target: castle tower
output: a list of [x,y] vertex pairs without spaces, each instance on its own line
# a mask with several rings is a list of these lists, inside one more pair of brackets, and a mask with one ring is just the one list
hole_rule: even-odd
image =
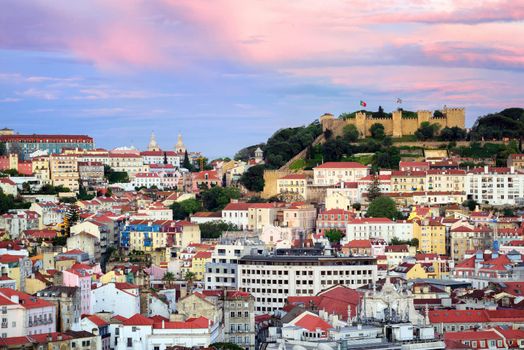
[[255,151],[254,154],[255,161],[258,163],[262,161],[263,161],[263,152],[259,146]]
[[175,146],[175,151],[178,153],[184,153],[186,152],[186,148],[183,142],[183,141],[181,133],[179,133],[177,142]]
[[331,128],[332,125],[335,118],[334,118],[333,114],[329,113],[324,113],[323,115],[319,117],[319,121],[322,126],[322,131],[326,131],[326,130]]
[[444,126],[451,127],[458,127],[464,129],[465,127],[465,109],[463,108],[449,108],[445,107],[442,111],[446,118],[446,125]]
[[357,112],[355,115],[356,127],[359,132],[359,136],[364,137],[369,136],[369,130],[368,130],[366,121],[367,117],[365,113],[366,112]]
[[392,136],[396,138],[397,137],[402,137],[402,112],[401,110],[397,110],[392,112],[392,123],[393,125]]
[[154,132],[152,132],[150,137],[150,141],[148,147],[148,151],[160,151],[160,148],[157,143]]

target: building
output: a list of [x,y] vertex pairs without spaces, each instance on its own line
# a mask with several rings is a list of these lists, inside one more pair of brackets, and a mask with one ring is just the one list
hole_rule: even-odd
[[516,169],[520,170],[524,170],[524,154],[510,154],[507,161],[507,167],[513,167]]
[[440,255],[447,255],[446,234],[446,226],[436,220],[422,219],[424,220],[413,220],[413,238],[418,239],[418,248],[421,253],[432,253]]
[[224,234],[219,240],[211,255],[211,260],[206,263],[206,272],[204,278],[205,290],[230,289],[237,289],[239,285],[237,277],[238,260],[245,255],[249,255],[254,253],[263,251],[264,247],[264,243],[255,237],[247,238],[229,238]]
[[317,233],[324,234],[326,230],[336,229],[345,232],[346,230],[347,224],[353,220],[355,215],[352,211],[341,209],[328,209],[330,210],[319,211],[316,222],[316,229]]
[[108,312],[125,317],[130,317],[140,312],[140,295],[138,286],[128,283],[111,282],[106,284],[105,284],[91,290],[91,313]]
[[[17,333],[21,335],[26,335],[47,334],[56,331],[56,321],[57,311],[56,306],[49,302],[22,292],[13,290],[8,288],[2,288],[0,291],[0,297],[7,309],[7,314],[6,321],[7,327],[2,327],[1,333],[4,328],[11,328],[12,333]],[[19,317],[19,309],[16,305],[22,307],[22,318]]]
[[448,127],[454,127],[465,128],[465,108],[444,108],[443,110],[432,113],[429,111],[417,111],[415,115],[408,114],[400,109],[392,112],[391,114],[384,114],[384,118],[375,118],[371,115],[368,115],[364,112],[357,112],[353,118],[341,119],[337,119],[331,114],[325,114],[320,117],[320,122],[324,131],[329,129],[337,135],[342,134],[342,130],[345,125],[355,125],[361,137],[366,137],[371,136],[370,129],[371,125],[378,123],[384,126],[384,131],[386,135],[397,137],[401,137],[405,135],[413,135],[423,122],[429,122],[433,124],[439,124],[441,128]]
[[368,167],[356,162],[327,162],[319,166],[313,168],[314,177],[313,184],[316,186],[333,186],[341,183],[342,182],[355,182],[359,179],[367,176],[369,171]]
[[524,203],[524,173],[515,170],[515,168],[496,168],[486,166],[482,168],[477,168],[469,171],[466,176],[465,186],[465,190],[469,198],[476,200],[478,202],[493,205],[514,205]]
[[315,294],[336,284],[340,284],[351,287],[356,288],[375,281],[377,274],[376,260],[372,257],[336,257],[329,255],[324,255],[323,250],[319,248],[301,248],[297,249],[277,249],[274,254],[247,255],[239,259],[238,268],[239,289],[255,296],[255,313],[260,314],[274,311],[282,308],[288,295],[306,296]]
[[18,193],[18,188],[15,182],[10,179],[11,178],[6,177],[4,178],[0,178],[0,190],[6,195],[10,195],[14,197],[16,197]]
[[49,302],[54,305],[59,312],[57,312],[57,331],[61,332],[69,330],[79,330],[81,313],[80,306],[80,290],[78,287],[56,286],[50,286],[38,292],[37,291],[37,296],[41,299]]
[[255,350],[255,339],[256,335],[255,328],[255,315],[254,298],[249,293],[236,290],[226,290],[224,293],[224,339],[225,342],[233,343],[245,349],[251,350]]
[[0,142],[5,143],[7,153],[18,153],[22,159],[28,159],[33,152],[40,151],[45,152],[48,154],[59,154],[65,149],[79,149],[90,150],[94,148],[94,142],[91,137],[84,135],[39,135],[35,134],[31,135],[0,135]]
[[355,182],[348,182],[346,183],[342,182],[339,186],[327,189],[325,199],[325,207],[327,210],[338,209],[346,210],[348,211],[352,209],[352,205],[360,202],[361,198],[361,193],[359,189],[359,183]]
[[381,238],[388,242],[391,242],[393,238],[405,241],[411,240],[413,237],[413,223],[406,221],[396,221],[386,218],[356,218],[348,221],[346,225],[346,234],[343,241],[340,243],[345,243],[352,240],[359,239]]
[[308,180],[305,174],[289,174],[277,180],[277,190],[279,194],[294,194],[295,196],[299,196],[302,200],[306,200],[308,197],[307,191],[308,185]]
[[87,161],[89,162],[78,162],[78,167],[79,179],[81,184],[86,190],[91,189],[95,189],[104,185],[105,185],[104,172],[104,164],[101,162]]
[[79,191],[79,178],[77,155],[59,154],[52,154],[49,158],[50,179],[53,186],[62,186],[72,191]]

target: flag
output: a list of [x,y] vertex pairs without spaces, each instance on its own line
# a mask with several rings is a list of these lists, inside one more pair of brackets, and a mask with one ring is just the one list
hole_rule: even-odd
[[367,103],[364,101],[360,100],[360,106],[365,107],[367,106]]
[[397,98],[396,104],[397,103],[398,104],[402,104],[402,99],[401,98]]

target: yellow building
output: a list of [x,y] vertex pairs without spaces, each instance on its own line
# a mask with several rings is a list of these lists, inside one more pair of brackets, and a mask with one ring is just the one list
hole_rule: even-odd
[[187,221],[180,221],[176,222],[176,228],[178,228],[177,232],[174,236],[174,244],[177,249],[182,249],[188,246],[193,243],[201,243],[201,239],[200,228],[198,224],[194,224]]
[[284,194],[289,193],[294,194],[300,196],[303,200],[307,200],[307,179],[306,175],[302,174],[289,174],[277,180],[277,192],[280,194]]
[[249,230],[262,230],[266,226],[273,225],[277,217],[277,212],[278,210],[273,203],[252,203],[248,209],[248,224]]
[[195,279],[199,281],[203,280],[206,269],[206,263],[211,261],[211,255],[212,253],[208,251],[200,251],[195,254],[192,259],[191,266],[189,270],[191,272],[195,275]]
[[353,118],[341,119],[337,119],[331,114],[325,114],[320,117],[320,122],[324,131],[329,129],[337,136],[341,134],[344,126],[349,125],[355,125],[361,137],[371,136],[370,127],[376,123],[383,125],[385,134],[394,137],[401,137],[405,135],[414,135],[417,130],[423,122],[428,122],[434,124],[439,124],[441,128],[448,127],[455,127],[465,128],[465,112],[464,108],[446,108],[441,111],[435,111],[435,113],[425,110],[417,111],[415,116],[408,115],[401,110],[392,111],[391,115],[386,115],[382,118],[375,118],[371,115],[368,115],[364,112],[357,112]]
[[107,284],[112,282],[115,283],[122,283],[127,282],[125,274],[120,272],[116,271],[113,270],[108,272],[101,276],[100,276],[99,280],[101,284]]
[[401,193],[406,192],[425,191],[426,187],[425,185],[426,181],[426,171],[392,171],[391,176],[391,191]]
[[458,192],[463,192],[465,185],[466,173],[464,170],[454,169],[449,169],[445,170],[441,169],[431,169],[426,172],[426,178],[427,190],[430,191]]
[[53,154],[49,156],[50,160],[50,178],[53,186],[63,186],[68,188],[72,191],[78,191],[79,187],[79,177],[77,157],[76,155]]
[[413,220],[413,234],[414,238],[418,239],[418,250],[423,253],[432,253],[442,255],[446,255],[446,227],[439,222],[426,219],[422,220]]
[[152,252],[158,249],[164,249],[167,245],[167,241],[168,233],[160,231],[152,232],[134,231],[130,231],[130,247],[129,245],[130,250],[140,251],[145,252]]
[[32,295],[46,288],[47,284],[43,281],[40,279],[33,277],[29,277],[25,279],[25,288],[24,292]]
[[428,278],[428,274],[423,266],[419,263],[402,263],[393,270],[394,274],[395,274],[407,280],[416,279],[421,279]]
[[51,183],[50,172],[50,166],[49,157],[45,156],[46,157],[42,156],[43,157],[36,157],[32,159],[32,171],[35,176],[41,180],[43,184],[49,184]]

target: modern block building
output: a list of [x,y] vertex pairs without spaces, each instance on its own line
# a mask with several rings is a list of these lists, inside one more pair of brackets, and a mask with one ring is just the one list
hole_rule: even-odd
[[94,142],[93,138],[86,135],[45,135],[41,134],[25,135],[14,134],[10,135],[0,135],[0,143],[5,143],[6,147],[7,153],[17,153],[24,159],[29,159],[31,154],[37,151],[43,151],[49,154],[55,154],[60,153],[65,149],[77,148],[82,149],[89,150],[94,148]]

